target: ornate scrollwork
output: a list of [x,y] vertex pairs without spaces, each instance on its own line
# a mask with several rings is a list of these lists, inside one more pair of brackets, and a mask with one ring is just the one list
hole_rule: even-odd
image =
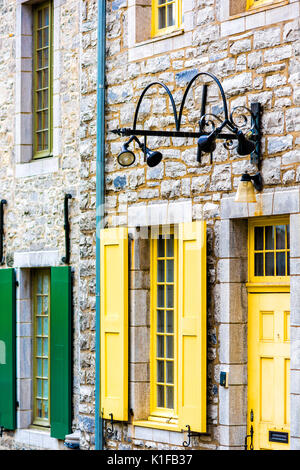
[[[238,107],[234,107],[230,115],[230,120],[231,122],[236,128],[241,129],[246,129],[250,131],[254,121],[255,123],[255,118],[251,110],[245,106],[236,106]],[[249,113],[250,116],[249,116],[245,113]],[[235,117],[235,114],[239,115]]]

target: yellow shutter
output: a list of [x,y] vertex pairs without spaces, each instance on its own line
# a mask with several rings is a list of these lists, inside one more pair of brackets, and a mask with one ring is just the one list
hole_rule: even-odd
[[126,228],[112,228],[101,230],[101,348],[101,407],[104,419],[109,419],[112,412],[114,420],[127,421],[128,417],[128,233]]
[[188,424],[194,432],[206,432],[206,303],[206,225],[204,221],[179,224],[179,240],[178,245],[179,249],[178,276],[179,281],[178,328],[178,354],[179,360],[178,375],[179,423],[182,429]]

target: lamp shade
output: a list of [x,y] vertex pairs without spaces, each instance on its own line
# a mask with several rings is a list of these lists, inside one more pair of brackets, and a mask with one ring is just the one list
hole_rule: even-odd
[[129,150],[128,149],[126,144],[125,144],[122,149],[121,153],[118,156],[118,162],[121,166],[125,167],[129,166],[133,164],[135,160],[135,156],[133,152]]
[[257,203],[256,198],[253,183],[252,185],[251,177],[246,173],[244,174],[243,174],[240,182],[238,188],[237,193],[235,198],[235,202],[252,203]]

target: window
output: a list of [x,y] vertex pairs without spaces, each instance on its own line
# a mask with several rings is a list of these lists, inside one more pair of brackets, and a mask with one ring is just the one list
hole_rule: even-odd
[[52,60],[53,38],[52,3],[48,1],[37,6],[33,11],[34,36],[33,45],[34,49],[33,60],[33,118],[33,152],[34,158],[40,158],[50,156],[52,151]]
[[150,367],[151,369],[151,416],[163,416],[172,417],[177,414],[176,403],[177,405],[177,388],[176,384],[177,378],[177,318],[178,314],[177,307],[177,242],[173,234],[164,238],[161,234],[158,239],[152,239],[151,260],[151,302],[152,306],[151,325],[151,334],[152,354]]
[[152,0],[152,36],[155,36],[167,34],[180,27],[181,22],[181,0]]
[[272,0],[247,0],[247,9],[257,8],[266,4],[270,4],[274,1]]
[[269,280],[270,282],[287,280],[290,273],[290,237],[289,222],[283,218],[276,221],[263,221],[259,223],[250,223],[250,279],[255,280],[256,282]]
[[34,419],[33,423],[39,425],[46,426],[50,425],[49,416],[50,418],[49,407],[49,346],[50,342],[49,333],[49,322],[50,314],[49,310],[50,302],[49,296],[50,288],[50,270],[36,270],[33,275],[33,282],[32,286],[33,298],[34,330],[34,345],[33,349],[34,353],[33,363],[34,377]]
[[[129,242],[128,229],[122,227],[102,229],[101,234],[101,352],[100,356],[101,390],[100,402],[103,418],[124,421],[128,421],[128,390],[132,393],[134,425],[173,430],[184,429],[188,424],[193,431],[206,432],[206,315],[206,225],[203,220],[189,223],[181,223],[174,227],[174,234],[169,232],[149,240],[142,239],[136,240],[137,246],[131,254],[131,261],[133,256],[137,264],[130,262],[133,271],[149,271],[149,262],[144,263],[145,258],[150,259],[151,296],[150,329],[150,339],[148,335],[149,319],[144,304],[140,310],[137,300],[141,297],[130,296],[132,302],[128,305],[128,290],[134,277],[128,276],[128,247],[133,245]],[[136,372],[141,364],[150,366],[150,380],[143,381],[142,388],[147,395],[145,398],[146,406],[141,412],[141,387],[128,374],[128,359]],[[128,333],[128,309],[132,307],[130,331],[130,339]],[[148,392],[151,397],[148,405]],[[150,249],[150,257],[146,256]]]

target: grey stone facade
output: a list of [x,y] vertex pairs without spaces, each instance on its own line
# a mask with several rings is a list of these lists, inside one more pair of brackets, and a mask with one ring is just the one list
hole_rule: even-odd
[[[189,220],[207,220],[208,259],[208,434],[192,439],[192,449],[242,449],[246,432],[247,408],[247,219],[259,216],[290,215],[291,230],[291,447],[300,449],[299,408],[299,289],[300,171],[299,0],[282,0],[252,12],[233,12],[231,0],[183,0],[184,18],[182,28],[165,37],[150,39],[149,1],[114,0],[107,3],[105,206],[106,227],[128,225],[133,238],[148,227],[167,220],[168,224]],[[67,192],[73,195],[70,205],[71,237],[71,264],[74,270],[74,411],[73,430],[80,430],[80,449],[93,449],[95,444],[95,328],[96,162],[97,49],[97,0],[54,0],[55,19],[54,98],[54,155],[50,159],[31,161],[26,123],[30,112],[30,95],[31,51],[29,22],[31,1],[0,0],[0,197],[9,201],[5,210],[5,264],[17,269],[20,284],[17,303],[18,321],[18,347],[30,352],[30,300],[25,288],[30,267],[59,265],[64,254],[63,197]],[[137,160],[133,167],[123,170],[116,161],[123,141],[110,131],[120,127],[131,127],[136,103],[144,87],[155,79],[164,82],[172,91],[178,108],[187,83],[199,70],[216,74],[222,82],[230,108],[259,101],[263,105],[262,128],[264,190],[256,204],[240,205],[232,202],[243,171],[256,172],[248,157],[242,157],[218,144],[212,164],[206,154],[200,167],[196,161],[196,142],[191,139],[150,138],[149,147],[163,151],[163,162],[152,170],[144,164],[142,154],[136,149]],[[135,412],[135,419],[147,419],[149,404],[149,245],[141,237],[135,250],[135,262],[130,271],[130,370],[129,403]],[[135,426],[131,417],[127,423],[117,423],[115,437],[104,442],[107,449],[181,449],[184,436],[181,432]],[[6,433],[0,441],[0,448],[63,448],[62,443],[30,429],[30,398],[19,401],[17,432]],[[174,129],[170,105],[164,94],[153,88],[141,106],[139,126],[154,129]],[[190,92],[183,120],[183,129],[196,131],[201,107],[201,81]],[[209,112],[220,114],[220,101],[216,88],[209,88],[208,105]],[[18,394],[30,389],[31,371],[18,373]],[[229,373],[229,387],[225,389],[218,384],[221,370]]]

